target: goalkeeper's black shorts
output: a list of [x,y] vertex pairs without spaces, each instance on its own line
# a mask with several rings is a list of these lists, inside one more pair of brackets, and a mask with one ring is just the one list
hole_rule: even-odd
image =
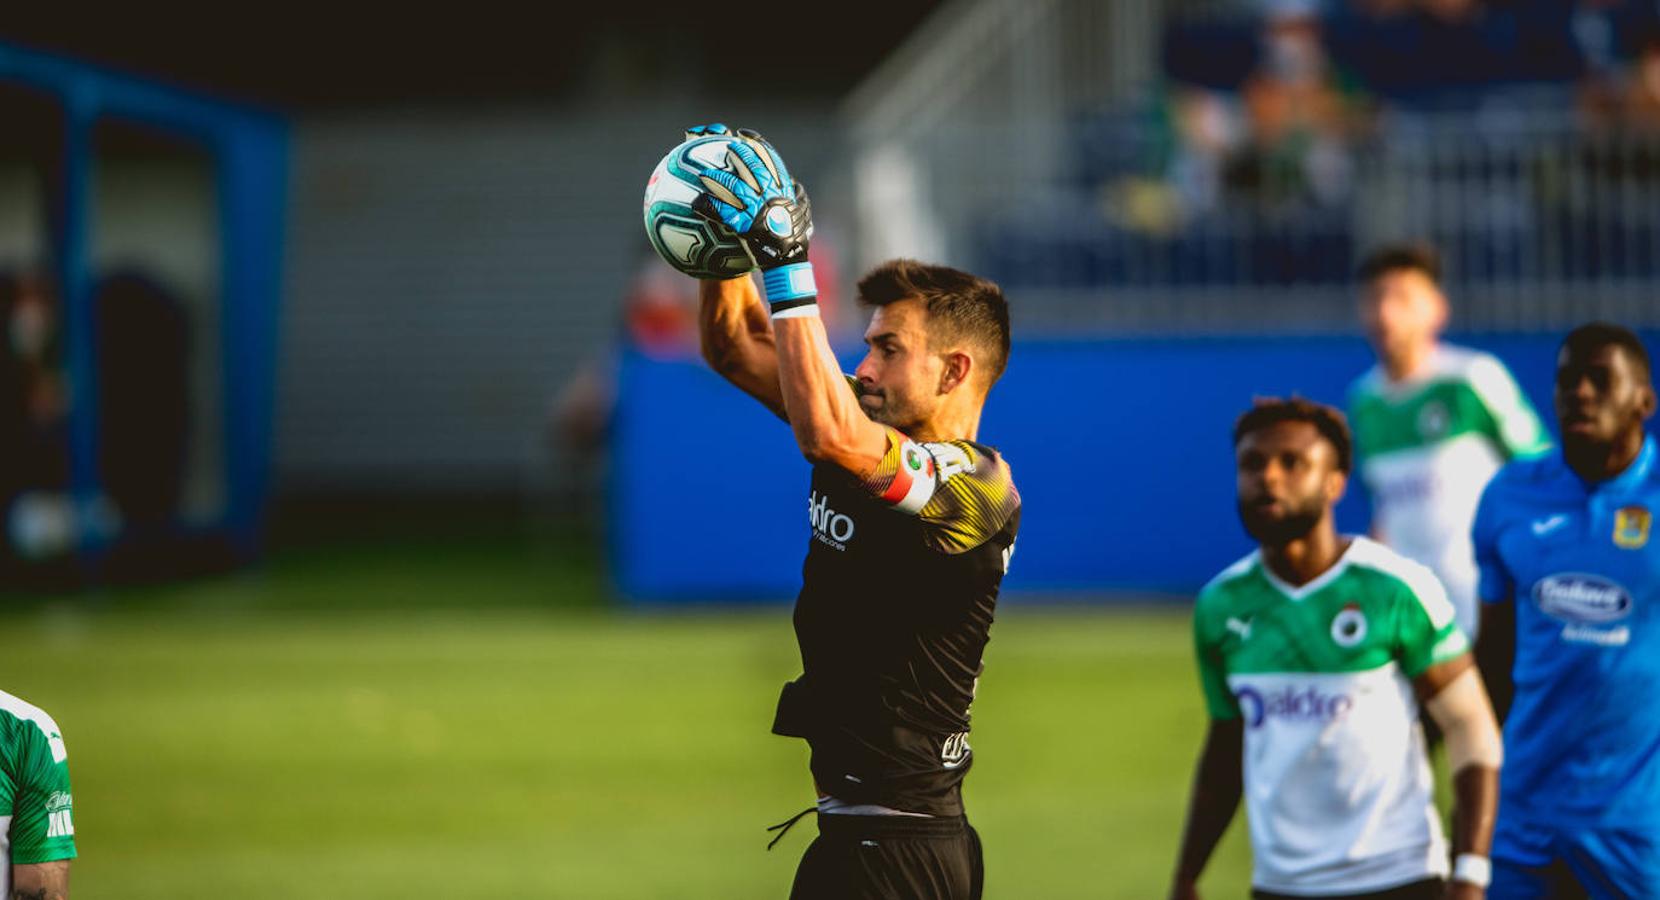
[[790,896],[794,900],[981,900],[983,885],[983,860],[979,836],[963,817],[870,816],[823,814],[817,816],[819,836],[810,844],[799,865]]

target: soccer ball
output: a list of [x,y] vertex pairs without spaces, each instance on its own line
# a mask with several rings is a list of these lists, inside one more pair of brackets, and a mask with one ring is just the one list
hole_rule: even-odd
[[692,203],[702,191],[697,172],[705,168],[725,166],[728,146],[735,138],[724,136],[703,136],[690,139],[671,150],[657,165],[646,185],[643,206],[644,224],[651,244],[661,257],[677,270],[694,277],[706,279],[725,279],[748,273],[755,264],[735,234],[726,225],[708,222],[693,211]]

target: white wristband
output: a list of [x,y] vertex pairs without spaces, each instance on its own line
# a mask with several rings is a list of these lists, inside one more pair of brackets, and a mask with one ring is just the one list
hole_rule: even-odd
[[1492,867],[1489,857],[1468,853],[1457,855],[1453,867],[1452,880],[1483,888],[1488,887],[1491,881]]

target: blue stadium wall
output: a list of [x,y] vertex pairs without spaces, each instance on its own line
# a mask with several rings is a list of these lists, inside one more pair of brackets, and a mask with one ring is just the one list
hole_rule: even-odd
[[[980,435],[1009,458],[1024,505],[1021,531],[1005,589],[1009,595],[1054,598],[1190,596],[1217,571],[1251,549],[1234,513],[1230,433],[1234,418],[1258,396],[1297,394],[1342,406],[1348,385],[1373,359],[1359,338],[1309,337],[1016,342],[1009,370],[988,403]],[[660,361],[629,353],[621,361],[611,476],[611,569],[619,594],[637,603],[764,602],[793,599],[809,535],[806,512],[809,474],[785,425],[694,361]],[[1554,426],[1550,403],[1557,335],[1460,336],[1456,342],[1490,351],[1506,362],[1547,423]],[[1339,509],[1339,525],[1348,531],[1364,531],[1370,512],[1365,494],[1356,483]],[[843,355],[849,371],[858,357]]]

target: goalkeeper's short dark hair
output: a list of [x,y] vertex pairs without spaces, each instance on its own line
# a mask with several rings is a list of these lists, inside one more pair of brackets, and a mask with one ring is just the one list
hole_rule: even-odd
[[1431,245],[1421,242],[1403,242],[1383,245],[1372,250],[1362,261],[1357,269],[1357,278],[1363,283],[1369,283],[1384,275],[1399,271],[1418,271],[1437,285],[1441,283],[1443,272],[1440,255]]
[[993,282],[950,267],[926,264],[910,259],[894,259],[879,265],[860,280],[857,287],[860,303],[874,307],[885,306],[901,300],[915,298],[923,300],[928,312],[930,337],[945,343],[968,342],[981,349],[985,355],[979,362],[985,367],[987,389],[999,378],[1006,367],[1010,349],[1010,323],[1007,303],[999,286]]
[[1339,470],[1347,474],[1353,469],[1353,439],[1344,414],[1336,408],[1293,395],[1290,399],[1274,397],[1256,399],[1252,408],[1238,418],[1233,430],[1233,441],[1235,448],[1247,434],[1284,422],[1303,422],[1313,425],[1322,437],[1332,445],[1336,455]]

